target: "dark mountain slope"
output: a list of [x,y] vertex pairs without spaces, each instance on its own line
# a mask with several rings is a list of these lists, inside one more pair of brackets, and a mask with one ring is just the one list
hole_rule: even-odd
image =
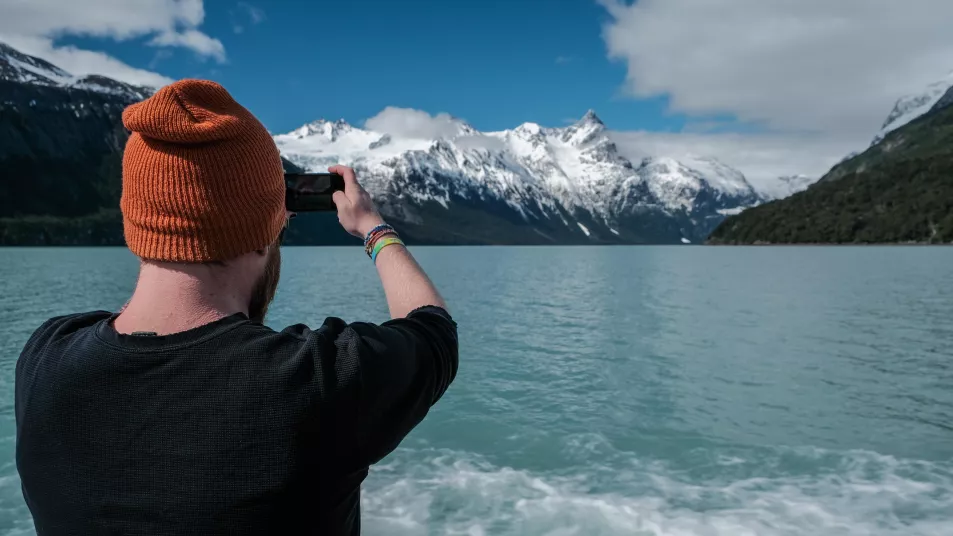
[[929,113],[890,133],[883,140],[866,151],[838,165],[807,190],[785,199],[761,205],[726,219],[709,237],[710,244],[795,244],[812,243],[835,244],[892,243],[953,243],[953,105],[953,98],[943,98]]

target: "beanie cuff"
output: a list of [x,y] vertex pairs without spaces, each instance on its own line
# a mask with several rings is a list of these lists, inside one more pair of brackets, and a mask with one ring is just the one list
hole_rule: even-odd
[[252,252],[267,248],[276,242],[286,222],[285,215],[279,213],[266,225],[259,224],[253,226],[237,225],[228,227],[220,225],[214,227],[204,226],[186,231],[167,224],[158,226],[124,217],[124,233],[127,246],[140,259],[161,262],[190,263],[200,263],[230,260]]

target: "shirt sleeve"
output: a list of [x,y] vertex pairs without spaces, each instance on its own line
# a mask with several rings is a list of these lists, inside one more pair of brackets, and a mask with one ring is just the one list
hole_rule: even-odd
[[358,380],[356,432],[359,459],[366,465],[377,463],[396,448],[408,433],[421,422],[433,405],[440,399],[456,376],[458,365],[457,325],[443,308],[428,306],[417,309],[404,318],[391,320],[380,325],[365,323],[353,323],[341,334],[348,339],[347,344],[358,359]]

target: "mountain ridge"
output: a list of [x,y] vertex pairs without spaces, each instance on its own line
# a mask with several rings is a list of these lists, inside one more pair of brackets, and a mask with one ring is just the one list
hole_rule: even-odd
[[[338,162],[356,167],[369,191],[385,208],[405,204],[392,217],[409,217],[421,222],[437,216],[424,206],[439,206],[451,211],[451,205],[478,200],[497,207],[494,211],[522,221],[534,229],[533,237],[545,244],[547,234],[582,234],[594,243],[680,243],[702,239],[724,215],[720,212],[756,205],[764,200],[740,172],[711,157],[697,158],[688,163],[665,157],[651,157],[635,163],[620,155],[603,121],[590,109],[577,122],[565,127],[545,127],[527,122],[508,130],[481,132],[461,120],[448,120],[437,135],[404,135],[353,126],[344,121],[316,120],[274,138],[285,158],[310,171],[321,171]],[[632,229],[632,224],[654,229]],[[653,217],[661,221],[646,225]]]
[[10,82],[72,90],[87,91],[118,96],[131,100],[142,100],[157,92],[156,88],[129,84],[97,74],[75,76],[45,60],[25,54],[0,41],[0,80]]
[[[434,136],[411,136],[356,127],[344,121],[316,120],[275,138],[289,166],[321,171],[338,162],[355,165],[386,216],[414,243],[457,244],[561,244],[680,243],[701,241],[724,216],[764,201],[741,173],[711,157],[677,160],[660,156],[631,161],[620,155],[602,119],[590,109],[576,123],[563,127],[545,127],[532,122],[498,132],[480,132],[465,121],[442,114],[446,122]],[[128,134],[121,122],[122,109],[151,95],[156,89],[128,84],[97,75],[77,77],[44,60],[21,53],[0,42],[0,244],[121,244],[121,219],[118,212],[122,151]],[[300,215],[295,227],[309,232],[289,232],[290,243],[314,244],[337,243],[345,239],[328,227],[337,223],[324,215]]]

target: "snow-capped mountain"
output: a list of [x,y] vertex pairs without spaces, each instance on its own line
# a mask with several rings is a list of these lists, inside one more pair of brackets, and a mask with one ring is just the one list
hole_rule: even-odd
[[[291,165],[318,172],[337,162],[353,165],[389,220],[411,241],[444,244],[475,243],[517,244],[662,243],[701,242],[725,215],[763,201],[741,173],[711,158],[667,158],[663,156],[631,161],[619,154],[602,121],[591,111],[574,124],[561,128],[546,128],[532,122],[499,132],[480,132],[465,122],[450,118],[437,134],[422,135],[355,127],[343,121],[316,121],[274,138]],[[127,135],[120,122],[123,108],[152,94],[154,89],[132,86],[101,76],[76,77],[50,63],[0,44],[0,138],[8,141],[0,147],[1,184],[17,184],[19,204],[0,202],[0,218],[16,214],[82,215],[103,207],[115,208],[122,147]],[[304,215],[295,221],[296,243],[342,243],[332,236],[338,226],[321,215]],[[61,207],[50,202],[49,192],[61,191],[69,184],[71,205]],[[32,177],[36,180],[18,182],[14,177]]]
[[946,77],[928,86],[921,92],[900,98],[888,116],[881,130],[873,140],[872,145],[879,143],[887,134],[929,112],[953,86],[953,70]]
[[391,218],[431,227],[438,221],[453,225],[454,215],[465,211],[473,218],[480,212],[526,232],[519,242],[673,243],[701,241],[726,214],[763,201],[741,173],[710,157],[679,161],[671,158],[647,158],[635,164],[619,154],[603,123],[592,110],[575,123],[564,128],[548,128],[529,122],[510,130],[483,133],[462,121],[456,121],[437,138],[409,137],[359,128],[342,121],[316,121],[274,138],[284,156],[296,165],[311,171],[322,171],[336,162],[352,165],[360,172],[361,180]]
[[91,75],[83,77],[74,76],[60,68],[42,59],[22,53],[0,41],[0,80],[37,86],[93,91],[122,97],[134,102],[149,97],[155,92],[155,88],[131,85],[98,75]]
[[805,190],[811,185],[817,181],[817,177],[813,177],[797,174],[778,177],[775,181],[773,181],[770,188],[764,188],[760,191],[766,200],[776,200],[785,198]]

